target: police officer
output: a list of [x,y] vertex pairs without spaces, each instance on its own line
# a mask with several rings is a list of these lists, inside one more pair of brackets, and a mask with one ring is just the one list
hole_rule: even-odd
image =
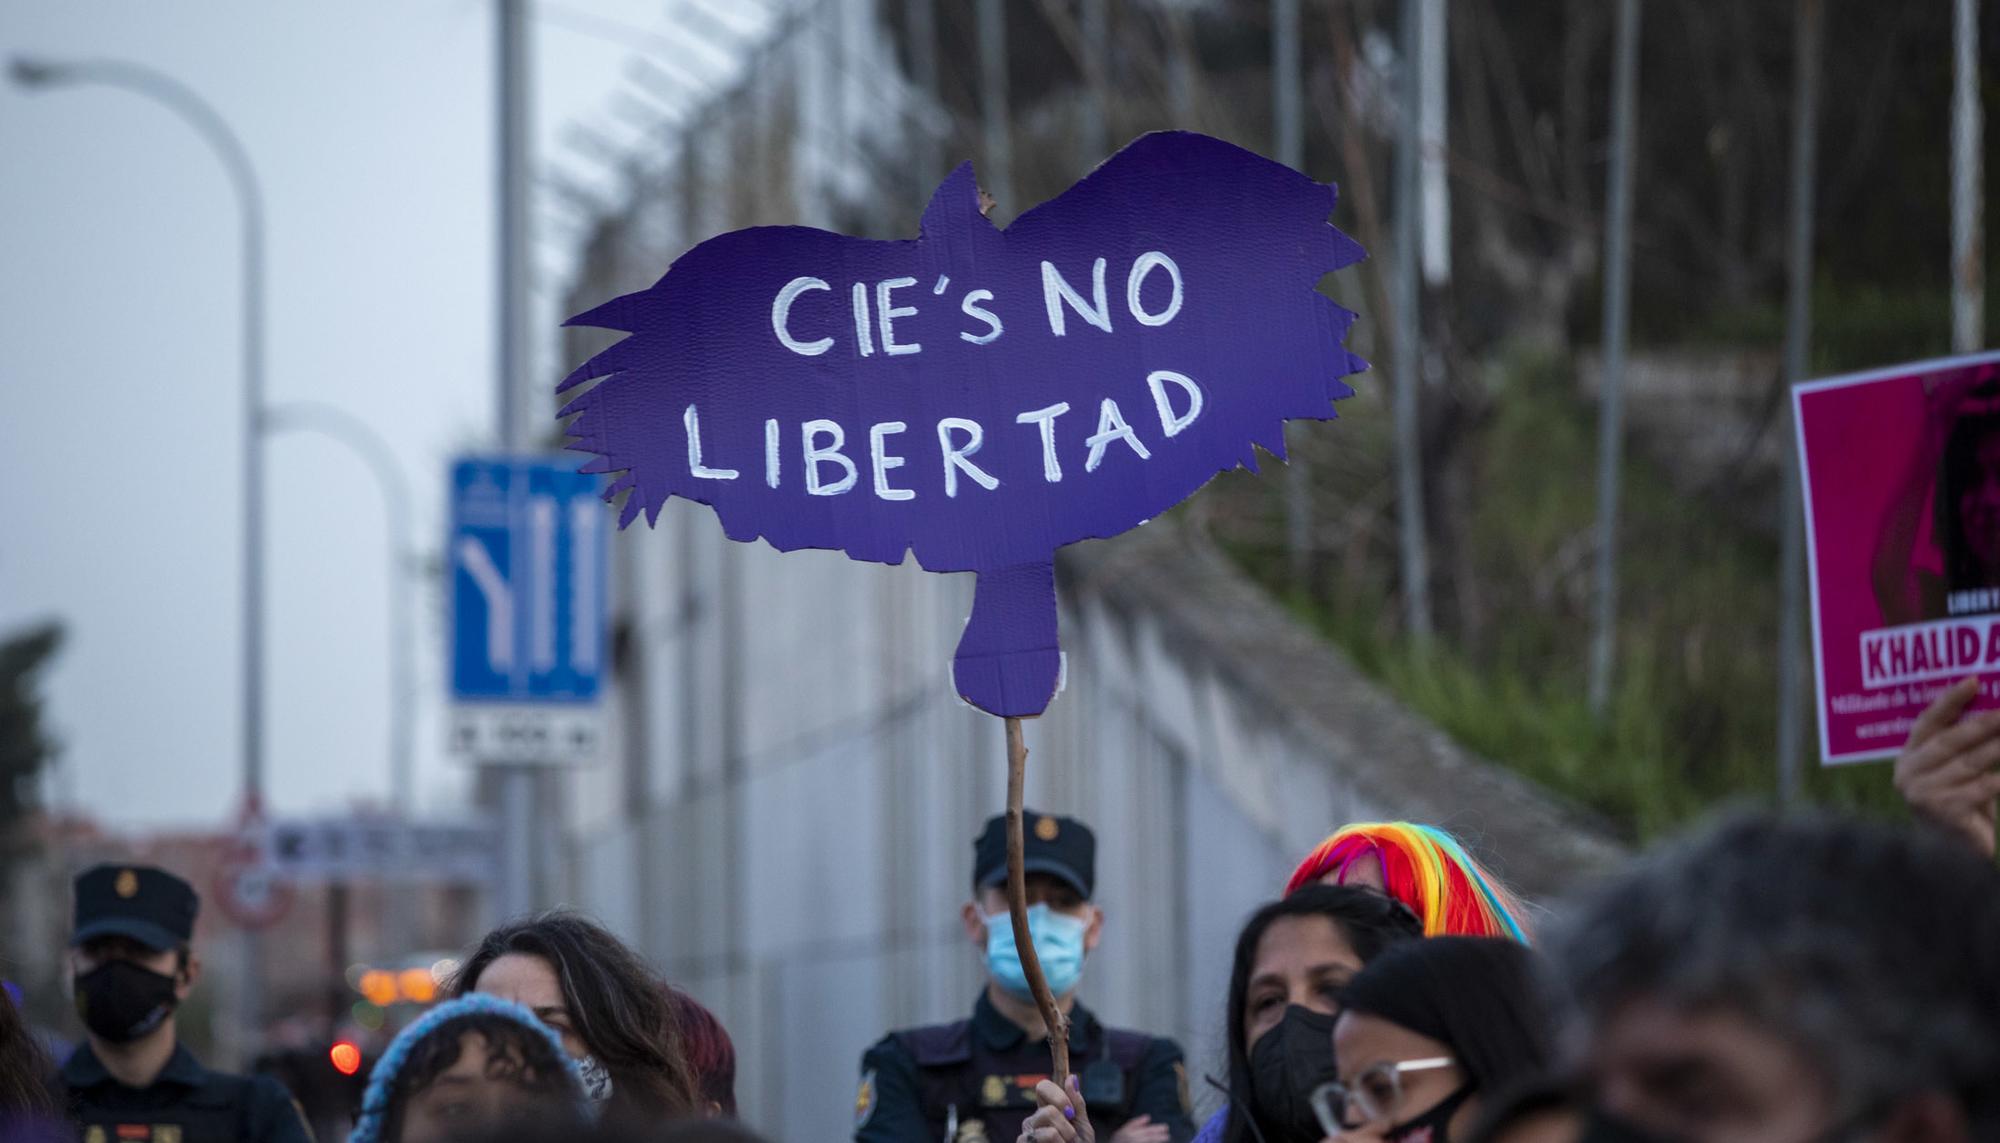
[[[1004,815],[989,820],[975,843],[973,898],[961,911],[967,937],[984,953],[988,979],[969,1020],[893,1032],[865,1052],[856,1110],[856,1143],[1012,1143],[1037,1105],[1033,1090],[1053,1069],[1044,1022],[1026,984],[1005,900],[1006,836]],[[1100,1138],[1119,1143],[1180,1143],[1193,1135],[1182,1051],[1172,1040],[1104,1026],[1074,998],[1085,959],[1102,938],[1103,914],[1093,903],[1095,842],[1091,831],[1075,819],[1028,812],[1024,816],[1024,852],[1030,933],[1045,976],[1070,1022],[1070,1061]]]
[[60,1069],[70,1114],[82,1127],[81,1143],[312,1143],[312,1137],[294,1103],[275,1081],[209,1072],[177,1041],[175,1013],[199,977],[201,966],[189,949],[199,900],[187,882],[155,867],[105,865],[87,871],[75,881],[75,924],[69,955],[77,1010],[89,1036]]

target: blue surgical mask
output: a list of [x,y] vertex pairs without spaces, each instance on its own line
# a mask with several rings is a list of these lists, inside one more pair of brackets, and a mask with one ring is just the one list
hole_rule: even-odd
[[[1059,996],[1072,991],[1079,981],[1085,960],[1085,936],[1088,926],[1084,919],[1053,911],[1047,904],[1030,906],[1027,914],[1030,936],[1044,975],[1052,992]],[[989,974],[1004,990],[1022,999],[1030,998],[1031,994],[1015,941],[1010,914],[1003,912],[984,917],[988,932],[986,957]]]

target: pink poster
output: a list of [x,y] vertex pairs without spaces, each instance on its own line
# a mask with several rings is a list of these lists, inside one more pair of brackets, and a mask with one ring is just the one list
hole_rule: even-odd
[[1972,673],[1985,678],[1974,709],[2000,708],[2000,352],[1910,364],[1800,384],[1793,391],[1803,481],[1813,604],[1818,716],[1823,763],[1836,764],[1894,756],[1918,714],[1948,685]]

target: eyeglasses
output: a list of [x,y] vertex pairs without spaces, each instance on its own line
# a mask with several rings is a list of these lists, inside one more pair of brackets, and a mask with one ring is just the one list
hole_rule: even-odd
[[1403,1096],[1403,1073],[1443,1069],[1456,1064],[1451,1057],[1435,1057],[1379,1064],[1364,1071],[1349,1084],[1338,1082],[1324,1083],[1310,1093],[1310,1103],[1322,1129],[1330,1136],[1369,1123],[1392,1120],[1401,1107]]

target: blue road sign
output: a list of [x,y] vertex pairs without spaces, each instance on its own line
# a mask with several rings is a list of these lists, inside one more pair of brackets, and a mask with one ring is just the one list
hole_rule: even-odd
[[461,715],[478,714],[486,720],[456,718],[453,744],[463,751],[493,753],[491,737],[503,733],[523,740],[501,753],[516,756],[540,746],[566,753],[583,746],[573,733],[533,724],[537,714],[581,713],[596,703],[605,664],[605,581],[607,517],[597,477],[577,473],[544,458],[463,458],[452,467],[451,523],[447,550],[451,566],[451,697]]

